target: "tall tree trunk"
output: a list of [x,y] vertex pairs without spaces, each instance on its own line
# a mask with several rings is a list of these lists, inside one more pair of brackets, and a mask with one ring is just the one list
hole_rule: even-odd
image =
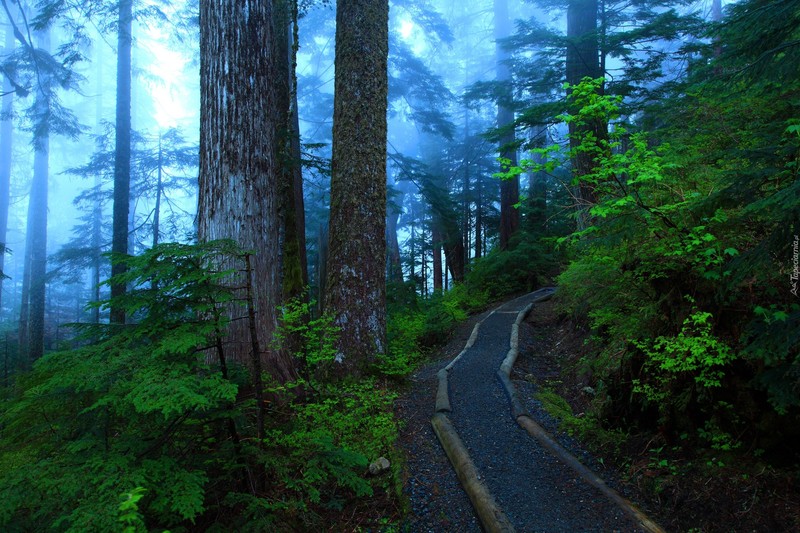
[[459,238],[449,239],[447,234],[445,234],[443,247],[445,255],[447,267],[454,282],[460,282],[464,280],[465,272],[465,267],[463,259],[464,255],[464,246]]
[[[531,232],[541,233],[545,231],[547,222],[547,174],[542,171],[531,173],[529,187],[529,217],[526,225]],[[535,137],[533,141],[537,148],[544,147],[547,143],[547,128],[542,128]],[[546,156],[534,152],[531,156],[532,161],[537,164],[544,164],[546,161]]]
[[[598,32],[598,0],[569,0],[567,11],[566,79],[569,84],[576,85],[585,77],[598,78],[603,74],[601,67]],[[578,204],[578,229],[583,229],[591,225],[588,209],[597,202],[593,186],[581,181],[577,189]],[[580,143],[580,138],[590,132],[594,133],[597,140],[607,137],[606,125],[599,122],[585,125],[569,124],[570,144],[571,149],[575,150]],[[575,179],[592,173],[595,163],[590,153],[584,152],[577,152],[573,162]]]
[[328,246],[328,233],[326,223],[320,223],[317,234],[317,280],[318,288],[317,295],[318,311],[320,315],[324,310],[324,299],[326,290],[327,270]]
[[[0,274],[4,268],[10,193],[10,186],[13,128],[11,117],[14,97],[13,88],[7,76],[3,76],[2,90],[3,94],[0,109]],[[13,51],[15,42],[12,30],[7,28],[5,32],[5,53],[9,54]],[[0,311],[2,308],[2,299],[3,277],[0,275]]]
[[427,296],[429,292],[428,283],[428,269],[427,252],[426,231],[425,233],[426,225],[425,217],[423,217],[422,223],[420,228],[421,236],[421,267],[422,289],[422,295]]
[[[722,0],[712,0],[712,4],[711,17],[713,22],[720,23],[723,17],[722,8]],[[722,43],[717,35],[715,36],[714,57],[717,58],[722,54]],[[715,75],[721,75],[721,70],[718,64],[716,65],[714,69]]]
[[[132,0],[119,0],[119,19],[117,59],[115,160],[112,234],[112,252],[121,255],[128,254],[130,184],[131,168],[131,64],[132,42]],[[113,304],[110,311],[110,322],[121,324],[125,322],[125,309]],[[126,291],[125,283],[113,283],[111,287],[111,298],[116,298],[124,295]],[[111,269],[112,277],[124,274],[126,267],[116,262]]]
[[156,195],[153,219],[153,235],[152,246],[155,247],[159,244],[160,224],[160,217],[161,199],[163,187],[162,174],[163,159],[162,146],[162,140],[161,133],[159,133],[158,146],[158,161]]
[[346,371],[355,372],[378,354],[386,353],[385,266],[386,170],[388,59],[388,0],[337,0],[335,77],[329,254],[326,310],[333,314],[335,324],[341,329],[336,358]]
[[404,194],[399,188],[395,188],[397,195],[395,201],[389,203],[388,210],[386,232],[387,245],[388,249],[387,266],[387,274],[389,282],[402,282],[403,278],[400,249],[397,234],[397,227],[401,211],[401,207]]
[[[92,240],[91,279],[92,301],[99,302],[101,286],[102,249],[102,240],[103,208],[101,202],[96,201],[92,210]],[[96,46],[94,59],[96,67],[95,131],[97,135],[102,135],[103,107],[103,63],[102,46]],[[100,307],[95,305],[92,309],[92,322],[96,324],[100,323]],[[94,177],[94,187],[96,191],[100,191],[102,184],[101,174],[97,173]]]
[[442,235],[434,228],[432,232],[433,271],[433,286],[434,292],[442,292],[443,287],[442,282],[443,273],[442,256]]
[[409,279],[414,285],[416,288],[416,283],[417,281],[415,273],[416,261],[416,229],[415,225],[412,220],[410,227],[410,235],[409,240],[410,244],[409,249],[409,264],[410,266]]
[[[494,0],[494,13],[495,17],[494,34],[496,41],[496,77],[502,90],[498,100],[497,121],[497,127],[508,129],[500,138],[500,157],[509,160],[512,167],[517,165],[517,160],[514,128],[514,112],[512,108],[511,75],[508,63],[509,55],[507,51],[500,46],[499,40],[510,35],[510,23],[508,13],[508,0]],[[499,245],[501,250],[508,249],[511,237],[518,230],[520,218],[516,205],[519,201],[519,177],[515,175],[513,179],[500,181],[500,234]]]
[[27,215],[25,252],[23,256],[23,271],[21,289],[19,321],[18,336],[20,357],[28,369],[30,361],[29,354],[30,307],[31,267],[32,242],[33,234],[30,230],[33,226],[33,212],[29,207]]
[[[38,360],[44,352],[46,285],[47,241],[48,183],[49,173],[49,127],[45,126],[41,137],[34,139],[34,170],[29,201],[29,225],[27,230],[30,234],[30,278],[28,340],[28,359],[32,362]],[[40,88],[37,93],[35,104],[39,117],[48,117],[50,87]],[[50,38],[49,29],[38,34],[39,48],[46,52],[50,50]]]
[[712,0],[712,20],[715,22],[722,22],[722,4],[721,0]]
[[300,295],[308,281],[305,241],[305,223],[302,187],[302,171],[300,160],[299,126],[296,103],[296,51],[295,32],[297,12],[296,0],[274,0],[274,33],[277,75],[274,84],[278,100],[286,106],[279,110],[279,137],[281,148],[279,160],[281,182],[280,187],[280,207],[283,233],[281,242],[282,248],[283,273],[282,286],[284,299],[289,299]]
[[[279,75],[277,63],[288,61],[277,49],[272,4],[269,0],[260,0],[244,3],[233,0],[200,0],[201,91],[201,121],[198,211],[198,234],[201,242],[225,238],[236,240],[244,249],[256,251],[252,259],[254,311],[257,317],[256,333],[258,344],[266,351],[257,354],[265,369],[281,382],[296,378],[295,364],[287,354],[269,348],[277,323],[276,305],[281,299],[280,193],[281,179],[280,153],[281,147],[280,130],[286,126],[281,117],[290,104],[279,100],[275,82]],[[238,320],[230,324],[228,353],[240,362],[251,360],[252,340],[246,321]]]
[[475,258],[477,259],[482,257],[483,253],[483,243],[482,239],[483,233],[483,181],[479,171],[475,184],[476,190],[475,225]]
[[[462,242],[465,244],[464,249],[465,254],[464,261],[464,265],[469,264],[470,258],[470,248],[469,244],[471,240],[470,230],[471,228],[471,214],[470,205],[471,201],[470,186],[470,171],[471,163],[468,157],[465,157],[463,162],[462,191]],[[464,112],[464,143],[465,147],[469,141],[470,129],[470,110],[465,107]],[[469,81],[468,69],[466,72],[466,78],[465,83]]]
[[45,298],[46,293],[47,229],[48,180],[49,170],[49,137],[44,137],[37,142],[37,146],[34,156],[34,173],[29,202],[30,220],[32,224],[27,230],[31,233],[30,272],[28,349],[28,358],[32,362],[40,358],[44,352]]
[[[102,254],[102,207],[98,201],[92,210],[92,268],[91,272],[92,278],[92,302],[100,302],[101,280]],[[92,310],[92,322],[96,324],[100,323],[100,306],[94,306]],[[99,190],[101,183],[101,179],[98,174],[95,178],[95,187]]]

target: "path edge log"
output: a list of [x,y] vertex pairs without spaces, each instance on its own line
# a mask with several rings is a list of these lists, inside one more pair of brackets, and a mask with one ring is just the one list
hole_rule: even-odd
[[535,300],[520,312],[512,328],[510,343],[510,348],[497,373],[499,379],[503,386],[511,404],[512,415],[517,423],[561,461],[570,467],[585,481],[596,488],[639,524],[644,530],[650,533],[664,533],[664,530],[635,505],[606,484],[602,479],[561,446],[558,442],[527,413],[510,378],[510,373],[519,354],[519,343],[518,328],[530,312],[535,304],[548,300],[554,295],[552,291]]
[[436,413],[431,420],[432,426],[454,469],[463,488],[467,494],[477,514],[482,526],[487,533],[509,533],[515,530],[486,487],[480,480],[477,469],[470,458],[465,446],[447,417],[441,413]]

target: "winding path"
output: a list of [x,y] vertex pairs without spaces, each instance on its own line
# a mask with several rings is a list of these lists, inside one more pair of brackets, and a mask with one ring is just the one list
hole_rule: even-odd
[[516,328],[531,304],[549,297],[555,289],[547,288],[529,294],[503,304],[477,322],[464,350],[438,373],[439,382],[433,426],[449,457],[485,531],[565,532],[586,531],[661,531],[658,527],[565,451],[524,412],[520,402],[514,400],[513,384],[498,371],[505,362],[506,377],[516,355]]

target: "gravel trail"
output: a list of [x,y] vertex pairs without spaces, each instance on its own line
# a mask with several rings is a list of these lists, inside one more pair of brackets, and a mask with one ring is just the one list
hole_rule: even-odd
[[449,374],[450,399],[453,410],[449,417],[465,444],[484,482],[515,528],[520,532],[639,531],[635,524],[603,495],[588,485],[568,467],[563,464],[518,426],[511,415],[508,399],[495,373],[508,352],[511,329],[518,312],[542,293],[533,293],[507,303],[486,318],[481,324],[476,343],[458,361]]

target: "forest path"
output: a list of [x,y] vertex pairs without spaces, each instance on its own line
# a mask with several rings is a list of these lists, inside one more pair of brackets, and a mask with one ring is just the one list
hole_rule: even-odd
[[[401,440],[410,456],[406,489],[411,501],[412,515],[406,525],[407,531],[481,531],[480,522],[486,531],[643,531],[640,525],[602,492],[585,481],[583,477],[518,425],[498,370],[509,352],[513,325],[528,305],[548,297],[554,289],[543,289],[510,301],[472,320],[473,327],[465,348],[453,359],[454,346],[448,345],[444,351],[449,360],[447,378],[451,411],[447,412],[440,393],[434,402],[427,393],[429,418],[434,404],[445,412],[434,415],[436,425],[451,423],[474,467],[472,480],[465,483],[462,475],[462,486],[477,485],[482,494],[471,507],[452,470],[443,470],[447,460],[435,437],[419,426],[421,412],[416,412]],[[435,386],[435,371],[442,368],[444,359],[423,369],[413,379],[420,385]],[[400,408],[419,404],[422,398],[412,394],[412,400]],[[464,344],[465,332],[463,328],[455,341]],[[416,443],[408,443],[409,430],[415,438]],[[479,522],[474,513],[480,514],[484,511]]]

